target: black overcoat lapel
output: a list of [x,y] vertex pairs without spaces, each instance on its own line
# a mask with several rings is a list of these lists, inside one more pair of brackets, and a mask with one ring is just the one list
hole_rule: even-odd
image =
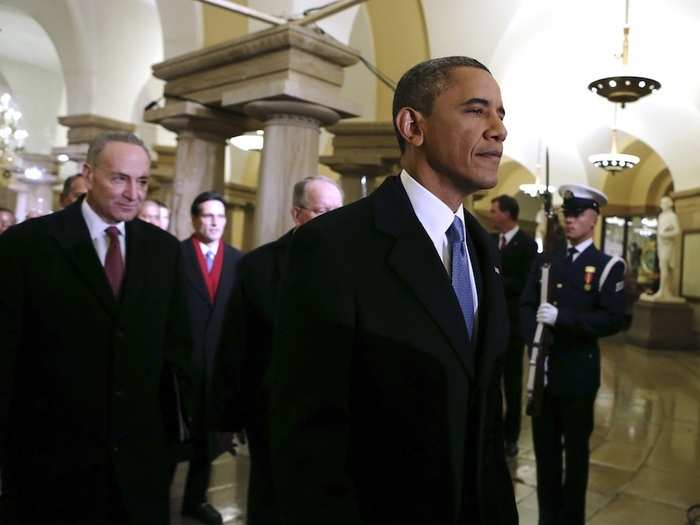
[[224,255],[221,274],[213,307],[214,309],[225,308],[230,296],[230,292],[234,284],[236,268],[236,263],[235,252],[227,247],[221,240],[220,242],[220,249],[224,249]]
[[375,221],[377,228],[395,238],[395,243],[389,257],[389,265],[402,280],[428,312],[445,336],[459,361],[469,376],[473,378],[474,372],[472,355],[463,316],[449,278],[432,242],[415,215],[407,195],[398,177],[393,177],[373,193]]
[[148,242],[147,226],[138,219],[125,223],[126,237],[126,256],[125,273],[121,296],[122,310],[126,312],[140,311],[143,307],[140,300],[143,290],[149,286],[149,277],[154,259],[151,253],[152,244]]
[[87,286],[95,295],[99,302],[110,315],[115,315],[118,311],[118,303],[114,296],[103,267],[99,259],[81,211],[82,197],[69,207],[55,214],[57,223],[53,235],[73,265],[76,273],[85,282]]
[[[203,301],[211,305],[209,293],[196,256],[195,247],[190,238],[187,242],[184,243],[183,257],[184,261],[184,272],[189,283],[200,295]],[[221,247],[223,248],[223,243]]]
[[465,212],[465,220],[476,254],[482,288],[479,292],[479,328],[478,351],[479,363],[478,382],[483,388],[487,385],[493,370],[493,365],[497,357],[504,351],[508,330],[504,329],[508,326],[507,312],[501,276],[496,266],[496,249],[491,238],[471,214]]

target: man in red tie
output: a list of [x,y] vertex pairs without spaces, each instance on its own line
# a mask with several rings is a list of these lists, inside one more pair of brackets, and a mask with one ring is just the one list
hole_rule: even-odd
[[191,206],[191,215],[194,232],[192,236],[181,243],[185,265],[186,283],[185,290],[193,339],[192,363],[196,381],[194,419],[192,429],[192,449],[182,509],[183,514],[206,524],[217,525],[223,522],[221,514],[205,500],[215,448],[211,433],[207,431],[212,373],[215,355],[218,347],[227,304],[232,292],[238,262],[242,255],[239,251],[223,242],[222,238],[227,221],[225,200],[218,192],[204,192],[196,197]]
[[[167,524],[169,515],[169,480],[176,435],[168,432],[178,426],[169,416],[176,413],[173,380],[178,381],[181,396],[188,397],[190,345],[182,287],[182,256],[176,238],[135,218],[148,188],[150,160],[148,151],[138,137],[127,133],[106,133],[96,138],[89,149],[82,173],[89,187],[86,195],[61,211],[18,225],[0,238],[0,332],[4,337],[0,350],[0,469],[3,476],[0,521],[3,525],[47,523],[76,524]],[[37,505],[37,486],[42,494]]]
[[503,387],[506,408],[504,416],[504,443],[506,455],[511,458],[517,456],[521,422],[521,410],[523,371],[523,353],[525,344],[520,335],[519,324],[519,300],[528,278],[529,272],[537,252],[536,242],[518,226],[519,206],[516,199],[508,195],[502,194],[491,201],[490,215],[491,221],[498,234],[498,242],[501,258],[501,269],[509,319],[511,328],[507,350],[504,362]]

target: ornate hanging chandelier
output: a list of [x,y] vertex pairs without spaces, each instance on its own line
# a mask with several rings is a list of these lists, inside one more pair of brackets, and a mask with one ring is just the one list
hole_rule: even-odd
[[612,131],[612,142],[610,152],[606,153],[590,155],[587,160],[597,167],[612,173],[635,167],[639,163],[640,158],[634,155],[618,153],[617,134],[617,104],[614,104],[614,117]]
[[12,106],[12,98],[8,93],[4,93],[0,98],[0,167],[1,181],[7,182],[18,164],[18,153],[23,149],[25,140],[28,136],[28,132],[18,126],[23,114]]
[[[588,85],[588,89],[594,93],[597,94],[614,103],[620,103],[623,109],[626,103],[634,102],[645,96],[646,96],[661,88],[661,83],[648,77],[638,76],[621,75],[596,79]],[[629,35],[630,31],[629,18],[629,0],[626,0],[625,17],[625,24],[623,28],[623,48],[620,56],[623,66],[627,66],[629,62]]]

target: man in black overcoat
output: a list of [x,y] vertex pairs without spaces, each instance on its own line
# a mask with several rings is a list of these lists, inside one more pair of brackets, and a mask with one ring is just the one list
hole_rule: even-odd
[[510,325],[510,334],[504,366],[503,388],[505,401],[504,432],[506,456],[512,457],[517,456],[522,414],[523,356],[525,343],[522,338],[519,327],[519,307],[521,293],[525,287],[532,264],[537,253],[537,246],[534,240],[518,227],[519,207],[516,199],[508,195],[501,195],[491,200],[490,214],[491,222],[498,232],[495,238],[498,245],[501,258],[501,270]]
[[99,136],[91,145],[82,173],[89,186],[88,194],[61,211],[17,225],[0,238],[0,387],[0,469],[4,478],[1,523],[6,524],[167,524],[169,520],[169,478],[172,466],[172,449],[178,439],[165,429],[178,430],[176,416],[174,379],[184,400],[188,398],[190,345],[182,287],[182,257],[176,238],[135,218],[148,186],[150,161],[146,148],[135,135],[110,133]]
[[261,246],[243,257],[238,268],[237,281],[227,317],[214,375],[214,404],[218,428],[229,432],[244,429],[248,438],[251,464],[250,470],[246,521],[248,525],[279,525],[280,520],[274,495],[274,486],[269,457],[268,395],[264,385],[264,378],[269,366],[272,350],[279,286],[285,272],[287,255],[296,229],[316,217],[341,206],[343,199],[342,191],[335,181],[323,176],[310,176],[295,184],[292,199],[292,216],[295,227],[275,241]]
[[402,153],[402,174],[390,177],[369,197],[324,215],[298,229],[291,247],[286,277],[281,290],[274,349],[269,376],[272,467],[282,522],[292,525],[517,524],[518,517],[503,448],[500,382],[508,332],[507,314],[495,243],[461,204],[470,193],[495,186],[506,130],[499,86],[484,65],[465,56],[427,60],[408,71],[399,82],[394,99],[394,121]]
[[195,198],[191,206],[191,214],[194,234],[181,242],[186,280],[185,293],[188,309],[193,343],[192,354],[192,364],[195,380],[191,452],[183,502],[183,513],[201,522],[216,525],[222,523],[222,518],[218,511],[206,501],[206,493],[209,483],[212,461],[217,450],[215,436],[210,430],[211,382],[217,350],[220,341],[227,305],[231,296],[236,275],[236,269],[242,253],[222,240],[227,220],[225,202],[222,195],[215,192],[203,192]]

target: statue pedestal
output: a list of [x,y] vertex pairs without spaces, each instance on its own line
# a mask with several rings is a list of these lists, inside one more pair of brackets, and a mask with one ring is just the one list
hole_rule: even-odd
[[628,331],[626,339],[628,343],[643,347],[661,350],[691,350],[696,349],[692,328],[693,324],[693,312],[691,307],[683,302],[640,301],[634,304],[632,325]]

